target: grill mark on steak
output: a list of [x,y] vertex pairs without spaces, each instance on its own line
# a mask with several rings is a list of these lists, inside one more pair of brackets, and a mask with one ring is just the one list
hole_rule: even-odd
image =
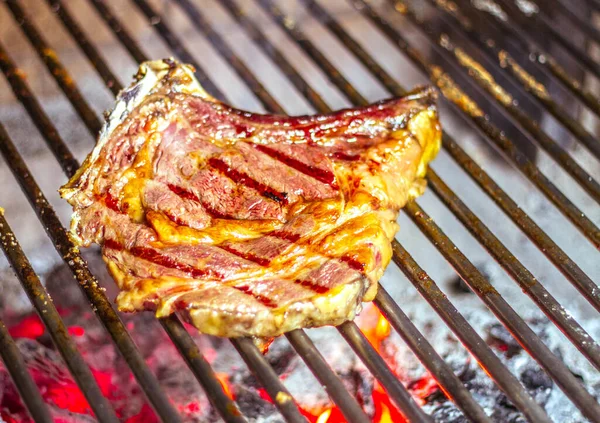
[[[182,263],[160,253],[152,248],[142,247],[134,247],[128,250],[133,256],[146,260],[164,267],[182,271],[195,278],[214,277],[221,278],[224,277],[212,269],[206,268],[202,269],[196,268],[185,263]],[[105,248],[113,249],[119,251],[126,250],[124,246],[114,239],[107,239],[103,242]]]
[[120,205],[118,200],[110,194],[110,190],[109,192],[108,189],[104,195],[98,194],[95,195],[96,199],[103,202],[110,209],[119,213],[124,213],[121,209]]
[[201,200],[193,193],[181,187],[177,186],[173,184],[168,184],[168,188],[173,192],[182,198],[194,201],[201,204]]
[[167,210],[162,210],[162,213],[170,220],[174,223],[180,226],[184,226],[188,227],[190,226],[188,223],[174,215],[173,213]]
[[344,262],[351,268],[358,271],[363,272],[365,268],[365,264],[360,262],[357,260],[347,255],[344,255],[338,259]]
[[173,184],[167,184],[168,188],[173,192],[182,198],[189,200],[194,201],[200,204],[206,211],[210,215],[214,218],[229,219],[233,219],[233,217],[226,214],[220,212],[204,202],[192,192],[180,187]]
[[272,308],[277,308],[277,303],[271,299],[267,297],[253,292],[251,288],[245,285],[239,286],[233,286],[231,287],[241,292],[254,298],[267,307]]
[[297,233],[292,233],[284,230],[280,230],[278,231],[274,231],[269,234],[271,236],[289,241],[292,243],[295,243],[300,240],[300,239],[302,235]]
[[266,146],[258,144],[252,144],[259,151],[285,164],[302,173],[328,185],[337,190],[338,186],[335,180],[335,176],[333,172],[310,165]]
[[306,279],[297,279],[293,282],[311,290],[318,294],[323,294],[329,291],[331,289],[326,287],[325,287]]
[[222,245],[218,247],[230,253],[249,261],[251,261],[260,265],[266,267],[270,264],[271,260],[251,253],[249,252],[245,252],[239,251],[228,245]]
[[330,152],[329,156],[335,159],[346,161],[356,161],[360,158],[360,154],[349,154],[342,151],[335,151],[331,153]]
[[279,203],[284,206],[288,204],[288,194],[284,192],[279,192],[264,184],[251,178],[246,174],[232,168],[226,163],[220,159],[213,157],[208,160],[208,164],[235,182],[244,185],[257,191],[263,196]]

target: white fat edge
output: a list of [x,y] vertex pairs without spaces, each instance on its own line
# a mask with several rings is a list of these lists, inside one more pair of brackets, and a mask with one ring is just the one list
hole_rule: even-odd
[[194,74],[194,68],[190,65],[178,63],[174,58],[142,62],[135,76],[136,81],[117,95],[115,106],[105,112],[106,119],[100,132],[97,143],[79,170],[66,186],[60,189],[61,195],[68,200],[79,192],[74,183],[87,174],[100,155],[103,148],[111,138],[113,133],[145,99],[159,87],[163,79],[167,77],[170,70],[177,67],[184,72],[190,82],[173,85],[171,91],[184,93],[197,96],[208,101],[217,101],[208,94],[200,84]]
[[167,75],[170,69],[178,66],[190,77],[190,83],[183,85],[177,85],[173,87],[173,91],[187,93],[197,95],[203,98],[212,99],[199,83],[195,77],[194,70],[190,65],[180,64],[173,59],[163,59],[165,60],[148,61],[141,64],[135,77],[138,80],[130,86],[119,93],[114,108],[107,112],[107,118],[100,133],[98,142],[92,153],[92,160],[96,159],[102,147],[110,138],[115,129],[125,121],[131,112],[135,110],[154,90]]

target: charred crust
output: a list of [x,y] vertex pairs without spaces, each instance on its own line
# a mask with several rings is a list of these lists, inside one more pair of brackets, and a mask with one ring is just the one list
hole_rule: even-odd
[[162,60],[164,61],[163,62],[171,68],[171,69],[176,67],[177,66],[177,62],[172,58],[166,58]]
[[130,103],[133,99],[137,97],[142,86],[138,85],[134,85],[133,87],[124,91],[123,92],[121,96],[122,101],[126,103]]

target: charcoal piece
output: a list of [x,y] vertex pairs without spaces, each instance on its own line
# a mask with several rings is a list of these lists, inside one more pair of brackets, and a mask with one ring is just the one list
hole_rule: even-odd
[[[455,277],[450,280],[449,285],[452,291],[458,294],[469,294],[474,293],[468,285],[460,276],[456,275]],[[477,268],[486,280],[493,282],[493,273],[492,269],[488,263],[484,263],[476,266]]]
[[451,402],[447,401],[441,405],[434,408],[431,415],[436,423],[468,423],[469,421],[463,414],[457,406]]
[[272,415],[279,415],[275,405],[263,399],[256,390],[247,387],[242,384],[234,386],[236,397],[236,402],[243,415],[250,419],[262,417],[266,417]]
[[528,368],[520,375],[520,379],[526,388],[530,390],[541,390],[551,389],[553,385],[552,379],[542,369]]
[[520,345],[503,325],[499,323],[490,324],[487,329],[488,338],[487,343],[502,351],[510,358],[522,350]]
[[355,397],[365,412],[369,417],[373,417],[375,413],[375,405],[373,400],[374,378],[364,370],[355,369],[351,369],[348,373],[340,375],[346,387]]
[[461,277],[457,275],[452,279],[450,280],[449,285],[450,289],[455,293],[458,294],[471,294],[473,293],[470,288],[464,281]]
[[522,415],[507,397],[505,394],[498,391],[498,395],[496,398],[495,403],[494,410],[491,417],[494,422],[501,423],[526,423],[526,421]]
[[297,365],[299,358],[294,350],[289,343],[282,338],[280,338],[272,343],[266,356],[267,360],[279,376],[290,371]]

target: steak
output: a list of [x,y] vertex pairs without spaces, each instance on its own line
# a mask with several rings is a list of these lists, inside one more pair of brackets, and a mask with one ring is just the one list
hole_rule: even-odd
[[74,207],[71,234],[77,245],[100,244],[109,269],[121,291],[115,302],[121,311],[153,310],[159,317],[178,312],[203,333],[229,337],[245,336],[270,337],[298,328],[341,323],[354,317],[363,302],[373,300],[379,280],[391,258],[391,242],[398,228],[395,220],[402,205],[423,192],[426,166],[439,150],[441,135],[435,106],[436,94],[432,88],[417,89],[406,97],[324,115],[294,117],[253,114],[227,106],[208,95],[195,79],[192,67],[171,59],[142,63],[134,83],[120,95],[103,128],[97,144],[73,178],[59,192]]

